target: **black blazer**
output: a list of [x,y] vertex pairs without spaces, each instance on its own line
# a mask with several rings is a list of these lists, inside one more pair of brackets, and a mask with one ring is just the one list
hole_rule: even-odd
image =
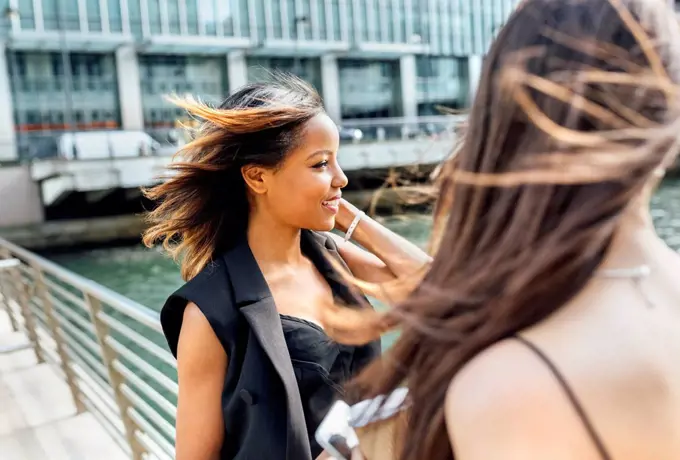
[[[222,404],[225,427],[225,439],[221,455],[221,459],[234,459],[311,460],[311,453],[299,390],[283,333],[280,318],[267,284],[245,239],[240,243],[217,259],[170,297],[161,311],[161,323],[171,351],[175,357],[184,308],[188,302],[194,302],[205,315],[228,355],[228,366],[222,398]],[[328,236],[304,230],[302,234],[302,249],[329,283],[335,295],[348,304],[357,304],[357,298],[342,282],[324,255],[329,254],[344,265],[333,240]],[[380,354],[380,343],[376,342],[356,350],[362,367]]]

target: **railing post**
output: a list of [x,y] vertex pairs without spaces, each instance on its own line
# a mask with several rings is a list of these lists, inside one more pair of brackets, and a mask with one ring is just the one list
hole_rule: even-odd
[[[37,335],[35,319],[30,309],[29,302],[30,301],[28,287],[23,281],[18,268],[13,266],[10,271],[13,286],[13,290],[17,293],[17,300],[19,304],[21,312],[24,318],[24,322],[28,337],[32,344],[38,364],[45,362],[41,346]],[[6,249],[1,255],[7,259],[10,254]]]
[[131,406],[129,402],[121,390],[121,386],[124,382],[123,377],[114,368],[113,363],[116,358],[116,353],[107,343],[106,339],[109,333],[108,327],[99,317],[102,307],[101,301],[92,295],[85,293],[85,298],[89,313],[96,332],[98,342],[108,374],[110,384],[113,390],[120,414],[125,430],[126,438],[131,449],[134,460],[142,460],[145,450],[137,440],[135,436],[135,424],[128,414],[128,410]]
[[5,310],[9,318],[12,330],[15,332],[19,330],[18,325],[11,306],[10,302],[9,293],[9,289],[7,283],[5,279],[5,273],[10,269],[6,268],[0,268],[0,293],[2,296],[2,302]]
[[43,272],[39,266],[34,263],[30,265],[35,274],[36,289],[48,321],[48,325],[56,345],[57,352],[60,359],[60,364],[73,398],[77,413],[85,412],[86,408],[82,400],[81,392],[66,349],[58,319],[54,311],[54,306],[49,298]]

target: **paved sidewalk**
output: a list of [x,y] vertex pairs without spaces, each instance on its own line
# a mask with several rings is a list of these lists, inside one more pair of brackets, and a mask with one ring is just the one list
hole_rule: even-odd
[[[77,414],[67,385],[48,363],[38,364],[31,348],[0,354],[0,459],[8,460],[126,460],[126,455],[90,413]],[[12,332],[8,318],[4,311],[0,311],[0,350],[28,342],[22,333]]]

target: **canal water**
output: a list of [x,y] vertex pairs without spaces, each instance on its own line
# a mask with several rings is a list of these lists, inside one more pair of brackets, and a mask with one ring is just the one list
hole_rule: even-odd
[[[50,257],[56,262],[152,309],[159,310],[168,295],[182,284],[177,265],[158,250],[137,246],[109,248],[55,255]],[[652,206],[652,214],[659,233],[671,247],[680,251],[680,180],[666,182],[660,189],[654,198]],[[429,235],[431,220],[430,216],[419,214],[409,214],[401,216],[382,219],[384,223],[393,230],[418,244],[425,245]]]

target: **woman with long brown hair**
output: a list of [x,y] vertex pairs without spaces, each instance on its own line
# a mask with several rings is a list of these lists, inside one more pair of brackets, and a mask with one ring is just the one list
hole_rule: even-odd
[[[343,346],[332,341],[321,327],[320,306],[331,300],[357,306],[362,300],[337,277],[333,264],[376,282],[390,281],[429,261],[426,253],[372,220],[340,197],[348,180],[338,163],[339,134],[336,126],[326,114],[316,90],[298,79],[282,76],[274,83],[246,85],[215,109],[190,99],[174,101],[203,122],[194,140],[183,147],[166,180],[146,194],[159,204],[149,215],[151,226],[143,238],[149,246],[162,240],[164,249],[181,260],[182,275],[188,282],[167,300],[160,317],[169,346],[177,359],[179,392],[177,416],[176,453],[177,460],[249,459],[311,460],[322,451],[311,435],[341,390],[341,385],[380,353],[379,341],[360,346]],[[335,228],[345,232],[345,239],[326,233]],[[346,241],[351,237],[366,250]]]
[[376,337],[387,328],[400,328],[402,333],[396,344],[358,378],[353,387],[360,398],[372,398],[407,386],[407,427],[399,441],[401,460],[485,460],[490,459],[553,460],[672,460],[680,457],[680,257],[656,235],[648,208],[650,195],[676,157],[680,140],[680,34],[675,13],[663,0],[525,0],[508,20],[488,53],[463,143],[441,171],[433,240],[436,251],[433,262],[408,298],[383,314],[365,312],[358,316],[332,308],[324,320],[337,339],[356,342]]

